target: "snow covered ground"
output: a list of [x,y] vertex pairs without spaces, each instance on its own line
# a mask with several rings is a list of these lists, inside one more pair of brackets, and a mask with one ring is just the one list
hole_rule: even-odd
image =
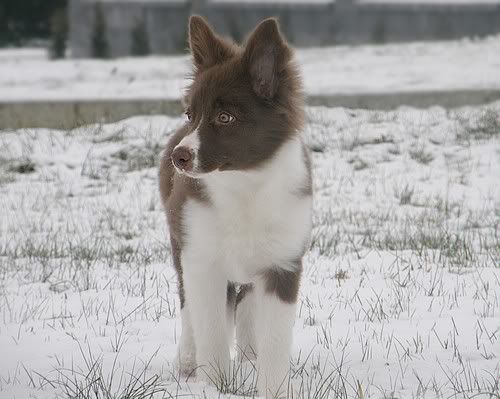
[[[291,365],[290,398],[495,398],[500,394],[500,102],[488,106],[447,111],[437,107],[422,111],[405,108],[385,113],[342,109],[307,108],[306,140],[313,152],[315,207],[311,249],[306,255]],[[0,132],[0,398],[219,398],[216,389],[191,379],[181,379],[173,373],[172,362],[180,330],[178,297],[164,218],[157,193],[157,162],[159,153],[169,134],[183,122],[180,118],[138,117],[114,124],[89,126],[67,131],[37,129],[14,132]],[[224,383],[225,397],[252,395],[254,375],[249,364],[235,365],[237,375]]]
[[[313,95],[430,91],[464,89],[500,89],[500,35],[484,39],[423,43],[331,47],[297,50],[298,60],[304,76],[306,93]],[[189,71],[189,60],[187,56],[153,57],[142,59],[127,58],[107,61],[87,60],[74,60],[50,61],[43,50],[0,50],[0,102],[39,100],[84,99],[117,99],[158,98],[177,99],[186,85],[185,77]]]

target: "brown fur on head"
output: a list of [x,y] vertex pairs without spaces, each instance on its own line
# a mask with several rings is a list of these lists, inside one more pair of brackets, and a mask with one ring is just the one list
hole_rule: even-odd
[[283,143],[302,128],[303,110],[303,98],[298,71],[292,59],[293,54],[280,32],[276,19],[268,19],[259,24],[249,36],[244,47],[240,47],[229,41],[218,37],[202,17],[192,16],[189,25],[189,43],[192,54],[194,68],[193,81],[186,93],[185,100],[189,134],[196,131],[199,139],[196,167],[192,172],[197,175],[218,170],[245,170],[257,167],[272,156]]

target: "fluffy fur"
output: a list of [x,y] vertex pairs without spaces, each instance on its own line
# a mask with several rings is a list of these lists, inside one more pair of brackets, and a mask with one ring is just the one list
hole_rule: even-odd
[[[303,113],[303,101],[299,76],[292,59],[293,54],[280,33],[275,19],[264,20],[249,37],[244,48],[219,38],[202,18],[195,16],[190,19],[190,43],[194,68],[193,81],[185,96],[187,122],[170,140],[164,153],[160,169],[160,189],[169,225],[174,264],[178,273],[183,327],[177,362],[181,372],[191,373],[195,365],[200,367],[198,376],[212,382],[230,372],[230,347],[234,307],[236,302],[236,332],[240,358],[247,359],[257,355],[258,387],[260,394],[269,397],[282,397],[286,391],[290,347],[302,265],[301,259],[308,245],[311,227],[311,178],[308,154],[300,138]],[[233,283],[243,284],[236,299]]]

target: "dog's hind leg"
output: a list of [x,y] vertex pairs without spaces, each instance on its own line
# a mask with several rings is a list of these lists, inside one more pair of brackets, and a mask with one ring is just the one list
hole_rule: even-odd
[[246,284],[241,286],[236,298],[236,340],[238,361],[255,360],[257,352],[255,337],[255,294],[253,284]]
[[194,370],[196,369],[196,350],[190,313],[185,300],[185,294],[183,280],[183,276],[180,258],[180,252],[179,247],[176,242],[172,239],[172,248],[174,265],[177,272],[178,284],[178,290],[180,299],[181,311],[182,329],[176,357],[174,361],[174,369],[182,375],[187,376],[194,374]]
[[227,328],[229,341],[228,342],[231,348],[234,344],[235,317],[236,305],[237,293],[235,284],[231,282],[228,282],[227,289]]

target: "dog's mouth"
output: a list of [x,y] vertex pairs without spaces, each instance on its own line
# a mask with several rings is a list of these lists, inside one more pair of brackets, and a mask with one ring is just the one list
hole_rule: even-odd
[[202,177],[204,173],[201,173],[190,170],[185,170],[181,169],[174,164],[173,165],[176,171],[179,175],[183,175],[192,178],[200,178]]
[[184,170],[179,168],[174,164],[173,164],[175,169],[178,174],[186,176],[195,179],[201,179],[205,176],[218,172],[233,170],[233,165],[229,162],[225,162],[227,163],[224,163],[220,166],[209,171],[202,171]]

